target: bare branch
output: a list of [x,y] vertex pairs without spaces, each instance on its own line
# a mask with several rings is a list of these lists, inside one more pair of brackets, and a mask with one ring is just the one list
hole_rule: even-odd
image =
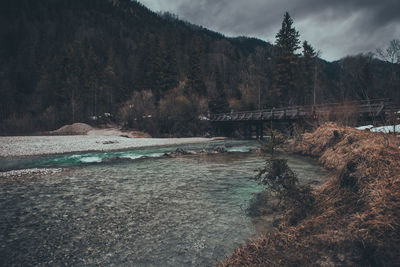
[[379,57],[385,61],[386,61],[393,64],[399,64],[400,62],[400,39],[395,39],[391,40],[388,47],[384,50],[383,50],[380,48],[376,49],[376,52],[378,56]]

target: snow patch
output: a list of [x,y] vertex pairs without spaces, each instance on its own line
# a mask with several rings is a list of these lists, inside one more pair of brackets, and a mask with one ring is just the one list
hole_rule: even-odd
[[374,127],[373,125],[368,125],[364,126],[357,127],[354,129],[361,130],[365,130],[370,129]]
[[357,127],[354,129],[361,130],[369,130],[372,132],[392,133],[395,131],[397,133],[399,133],[400,131],[400,124],[398,125],[389,125],[385,126],[375,127],[373,125],[369,125]]
[[398,125],[394,125],[396,126],[390,125],[392,126],[387,126],[375,127],[371,129],[371,132],[378,132],[389,133],[393,133],[394,131],[398,133],[400,130],[400,124]]

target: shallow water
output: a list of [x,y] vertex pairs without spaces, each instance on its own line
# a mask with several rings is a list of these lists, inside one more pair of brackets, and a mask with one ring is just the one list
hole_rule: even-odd
[[228,140],[228,141],[223,140],[219,141],[211,141],[207,143],[191,144],[187,144],[178,146],[174,145],[172,146],[154,147],[142,148],[122,151],[100,152],[86,152],[68,153],[56,155],[52,155],[24,157],[4,158],[0,158],[0,171],[5,171],[32,168],[61,168],[79,167],[93,163],[108,163],[134,160],[142,158],[157,158],[162,156],[166,153],[174,152],[178,147],[187,151],[197,151],[204,150],[211,153],[216,146],[225,146],[228,152],[247,152],[258,145],[253,141]]
[[[51,176],[8,181],[4,180],[0,185],[0,265],[106,265],[173,266],[212,265],[230,254],[249,237],[254,237],[257,233],[251,219],[246,214],[246,210],[253,196],[264,189],[251,179],[255,174],[254,170],[263,166],[264,160],[258,155],[247,153],[237,153],[187,156],[175,158],[153,158],[130,160],[121,160],[121,155],[148,154],[155,157],[168,151],[174,151],[176,147],[105,153],[90,153],[29,159],[31,166],[70,167],[67,171]],[[287,156],[289,164],[298,174],[303,184],[312,182],[327,174],[312,161],[303,158]],[[253,142],[225,142],[231,151],[245,151],[255,146]],[[208,149],[221,144],[217,142],[205,147],[201,145],[187,146],[188,149]],[[12,165],[9,160],[6,166],[23,166],[23,162],[17,160]],[[89,164],[81,159],[91,159]]]

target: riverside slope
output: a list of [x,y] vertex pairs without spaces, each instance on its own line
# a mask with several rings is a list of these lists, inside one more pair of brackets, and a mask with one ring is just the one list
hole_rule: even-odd
[[220,264],[222,266],[254,265],[287,266],[400,266],[400,256],[398,252],[400,248],[400,139],[394,136],[381,133],[371,133],[331,124],[325,124],[312,133],[304,134],[301,139],[293,142],[291,146],[291,151],[305,155],[316,156],[324,167],[334,170],[338,173],[320,187],[315,190],[314,194],[316,199],[312,214],[295,225],[291,225],[285,217],[279,227],[279,231],[249,242]]

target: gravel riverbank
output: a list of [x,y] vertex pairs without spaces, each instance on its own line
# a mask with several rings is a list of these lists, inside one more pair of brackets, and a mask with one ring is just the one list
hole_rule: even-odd
[[209,138],[129,138],[118,136],[102,136],[80,135],[72,135],[68,136],[16,136],[0,137],[0,157],[11,157],[30,156],[58,154],[74,152],[95,151],[107,151],[138,148],[143,147],[173,145],[207,142],[215,139]]
[[12,171],[0,172],[0,178],[16,178],[32,176],[48,175],[52,175],[63,171],[63,169],[59,168],[35,168],[31,169],[13,170]]

